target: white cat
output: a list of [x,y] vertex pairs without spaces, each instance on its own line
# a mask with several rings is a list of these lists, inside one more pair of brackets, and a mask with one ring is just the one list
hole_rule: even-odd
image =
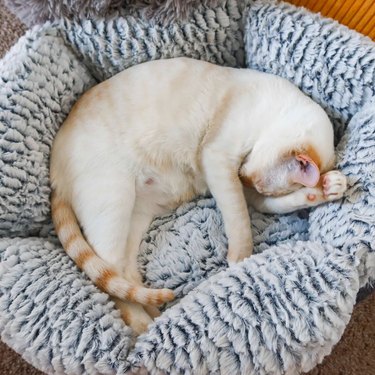
[[[151,319],[142,306],[159,305],[175,298],[170,289],[149,289],[144,287],[137,266],[137,255],[141,239],[154,217],[171,211],[183,203],[210,191],[216,200],[222,215],[228,242],[228,262],[238,262],[252,254],[251,226],[243,185],[247,186],[246,196],[251,204],[260,211],[284,213],[341,198],[346,188],[346,179],[339,171],[329,171],[334,164],[333,129],[325,111],[285,79],[251,70],[227,68],[187,58],[177,58],[144,63],[126,70],[89,90],[77,103],[56,136],[51,155],[52,214],[59,239],[69,255],[97,286],[115,297],[125,320],[137,333],[145,330]],[[157,315],[157,310],[146,307],[151,315]],[[78,224],[83,228],[84,238]]]

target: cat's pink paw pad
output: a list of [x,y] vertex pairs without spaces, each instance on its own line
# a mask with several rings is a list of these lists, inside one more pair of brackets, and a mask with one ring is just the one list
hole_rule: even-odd
[[324,198],[330,201],[336,200],[342,198],[343,194],[347,189],[347,181],[345,176],[340,171],[334,170],[335,171],[330,171],[326,173],[323,177],[323,182],[322,180],[323,188]]
[[307,195],[307,200],[311,202],[314,202],[316,200],[317,196],[316,194],[310,193],[308,194]]

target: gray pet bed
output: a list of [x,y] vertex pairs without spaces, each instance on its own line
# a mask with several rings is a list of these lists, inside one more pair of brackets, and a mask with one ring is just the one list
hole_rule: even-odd
[[[283,3],[227,0],[214,9],[198,8],[188,21],[163,28],[145,21],[141,15],[121,13],[110,19],[76,22],[63,21],[34,28],[25,35],[0,63],[0,258],[0,333],[3,340],[36,367],[50,374],[122,374],[129,370],[146,369],[155,374],[292,374],[310,370],[328,354],[340,338],[349,320],[359,288],[375,278],[375,103],[373,98],[375,86],[375,46],[373,42],[336,23]],[[333,120],[338,148],[338,168],[348,176],[349,188],[344,199],[309,211],[280,216],[262,215],[252,211],[253,230],[257,254],[228,270],[225,262],[226,242],[221,218],[212,198],[204,197],[181,207],[172,215],[156,219],[143,241],[139,260],[146,282],[151,286],[173,288],[182,299],[164,312],[134,346],[131,339],[131,329],[124,325],[108,296],[97,289],[65,254],[53,233],[49,208],[48,157],[53,137],[77,98],[92,85],[130,66],[144,61],[184,55],[224,65],[253,68],[287,77],[324,107]]]

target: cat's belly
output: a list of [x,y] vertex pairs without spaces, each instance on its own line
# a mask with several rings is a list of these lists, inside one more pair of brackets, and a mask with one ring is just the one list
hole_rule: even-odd
[[193,173],[191,171],[177,172],[158,173],[152,170],[148,170],[140,172],[136,179],[136,190],[137,200],[146,204],[151,208],[152,207],[156,210],[158,214],[167,212],[175,209],[184,202],[190,201],[196,197],[207,193],[208,189],[201,174]]

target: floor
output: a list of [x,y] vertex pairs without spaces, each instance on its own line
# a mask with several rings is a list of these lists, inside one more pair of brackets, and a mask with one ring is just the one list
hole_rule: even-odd
[[[326,357],[323,363],[309,373],[308,375],[375,375],[375,292],[366,295],[364,299],[355,306],[352,318],[341,340],[335,348],[330,356]],[[17,354],[0,341],[0,375],[40,375],[43,374],[27,363]],[[7,12],[3,5],[3,0],[0,0],[0,59],[17,39],[25,30],[24,26],[14,17]]]

